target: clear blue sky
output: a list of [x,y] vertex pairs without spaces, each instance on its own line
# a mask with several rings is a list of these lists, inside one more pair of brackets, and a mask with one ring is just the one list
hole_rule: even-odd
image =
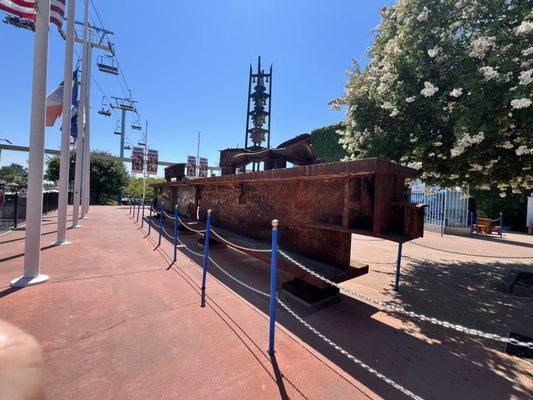
[[[106,28],[113,31],[118,58],[143,118],[149,119],[149,146],[159,150],[161,161],[184,162],[188,154],[196,155],[196,131],[202,132],[201,155],[208,157],[210,165],[218,165],[219,149],[243,144],[244,138],[248,68],[261,54],[264,66],[274,65],[272,116],[272,144],[276,145],[294,136],[342,120],[343,113],[330,110],[327,102],[342,95],[346,77],[345,72],[354,58],[366,64],[365,53],[372,40],[372,30],[379,22],[379,9],[392,2],[383,0],[273,1],[263,2],[248,0],[173,1],[162,4],[136,0],[93,0]],[[0,138],[9,138],[14,144],[28,145],[31,95],[33,33],[0,23],[0,50],[3,61],[0,65]],[[115,116],[107,118],[97,114],[103,96],[93,82],[92,91],[92,147],[118,154],[120,137],[113,134],[116,122]],[[64,42],[54,28],[50,36],[48,92],[62,82]],[[108,96],[123,96],[116,77],[99,72],[93,65],[93,74]],[[46,130],[46,144],[48,148],[60,148],[59,119],[55,127]],[[1,165],[15,162],[26,164],[27,154],[3,151]],[[141,136],[128,127],[128,136],[135,145]],[[77,18],[82,19],[82,0],[77,0]]]

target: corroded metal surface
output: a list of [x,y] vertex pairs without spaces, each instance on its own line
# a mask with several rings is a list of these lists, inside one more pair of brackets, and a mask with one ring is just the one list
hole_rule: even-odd
[[177,204],[181,213],[204,219],[207,209],[213,209],[213,225],[259,240],[269,241],[271,234],[271,221],[276,218],[280,221],[280,246],[290,251],[328,264],[337,269],[350,269],[351,233],[357,233],[384,238],[397,242],[402,242],[423,236],[423,208],[405,201],[405,179],[416,176],[415,170],[377,159],[367,159],[342,163],[317,164],[306,166],[208,178],[156,184],[156,204],[163,201],[170,210]]

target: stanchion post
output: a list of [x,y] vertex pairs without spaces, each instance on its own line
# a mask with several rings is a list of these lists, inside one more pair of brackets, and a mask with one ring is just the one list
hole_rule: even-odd
[[132,204],[132,214],[131,218],[134,218],[135,216],[135,207],[136,201],[134,198],[131,200]]
[[441,212],[441,217],[440,236],[442,237],[444,233],[444,224],[445,226],[444,219],[444,212]]
[[178,234],[178,220],[179,216],[178,205],[175,206],[174,223],[174,253],[173,262],[172,264],[176,263],[177,259],[177,254]]
[[271,262],[270,291],[270,302],[269,313],[270,317],[269,332],[269,344],[268,353],[270,356],[274,356],[275,350],[275,333],[276,311],[277,295],[276,291],[277,287],[277,266],[278,244],[278,227],[279,223],[276,219],[272,221],[272,239]]
[[473,225],[474,227],[473,212],[471,211],[469,212],[470,228],[470,235],[472,238],[473,234]]
[[204,247],[203,268],[202,275],[201,298],[201,307],[205,307],[205,298],[206,282],[207,270],[209,258],[209,244],[211,225],[211,215],[212,211],[210,208],[207,212],[207,219],[205,236],[204,241]]
[[129,213],[131,216],[132,208],[132,200],[130,196],[129,203]]
[[503,238],[503,214],[501,211],[499,215],[500,223],[500,238]]
[[161,203],[160,212],[160,220],[159,235],[157,248],[158,247],[161,245],[162,232],[163,228],[163,217],[164,207],[164,203]]
[[401,262],[402,256],[402,249],[403,243],[400,242],[398,245],[398,252],[396,264],[396,272],[394,289],[397,293],[399,291],[400,273]]
[[140,209],[142,201],[138,201],[138,205],[137,214],[136,221],[134,222],[138,223],[139,218],[140,214]]
[[141,229],[143,228],[144,224],[145,207],[145,199],[143,199],[142,204],[142,210],[141,225]]
[[153,202],[153,200],[151,205],[150,203],[150,208],[148,224],[148,231],[147,236],[149,236],[151,231],[152,218]]
[[19,197],[18,192],[15,192],[14,201],[15,199],[14,206],[14,221],[13,225],[14,229],[16,229],[18,225],[18,203]]

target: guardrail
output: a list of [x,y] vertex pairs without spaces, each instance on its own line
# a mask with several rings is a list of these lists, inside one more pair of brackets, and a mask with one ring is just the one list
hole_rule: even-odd
[[[3,195],[3,201],[0,207],[0,231],[3,231],[11,229],[15,229],[26,220],[26,196],[18,193],[13,193]],[[56,210],[58,206],[58,192],[43,192],[42,213],[44,215]]]
[[[272,220],[272,239],[271,248],[267,249],[250,248],[241,246],[226,239],[216,232],[212,225],[212,210],[207,210],[206,229],[202,230],[192,229],[180,216],[176,205],[174,216],[166,212],[162,202],[160,207],[157,211],[150,205],[150,216],[148,220],[148,237],[150,234],[152,225],[158,228],[158,243],[156,248],[161,245],[161,238],[163,234],[172,241],[174,248],[173,264],[177,258],[177,249],[182,248],[196,256],[202,257],[201,307],[205,307],[206,280],[208,269],[210,263],[235,282],[260,295],[269,298],[269,336],[268,353],[272,356],[275,352],[275,333],[276,309],[278,304],[304,326],[333,348],[358,365],[411,398],[418,400],[422,398],[374,369],[357,358],[332,341],[308,323],[286,304],[278,298],[276,284],[278,255],[282,256],[289,262],[308,273],[328,284],[337,288],[342,292],[382,310],[403,315],[462,333],[503,343],[533,349],[533,342],[525,342],[472,328],[409,311],[399,306],[391,305],[381,301],[362,294],[350,288],[345,287],[322,276],[290,256],[278,247],[278,220]],[[271,253],[270,273],[270,293],[264,292],[242,281],[220,266],[209,254],[209,243],[211,234],[213,234],[229,247],[241,251]],[[192,250],[179,239],[179,225],[190,231],[199,235],[204,238],[204,254]],[[172,235],[164,229],[163,216],[174,221],[174,231]],[[135,205],[130,206],[130,213],[133,219],[138,222],[140,207],[139,201],[136,214]],[[159,213],[159,224],[155,223],[153,219],[153,212]],[[503,256],[502,258],[533,258],[533,257],[515,257]],[[435,250],[444,251],[446,250],[424,246]],[[401,256],[401,247],[398,253],[398,260]],[[451,252],[456,255],[464,253]],[[482,257],[492,257],[485,255],[478,255]],[[144,204],[142,212],[144,218]]]

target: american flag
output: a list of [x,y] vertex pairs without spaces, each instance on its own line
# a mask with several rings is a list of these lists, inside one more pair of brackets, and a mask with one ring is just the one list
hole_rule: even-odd
[[[33,0],[0,0],[0,10],[2,10],[26,19],[35,20],[36,18],[36,2]],[[59,29],[62,29],[65,11],[65,0],[51,0],[50,11],[50,22],[54,23]]]

